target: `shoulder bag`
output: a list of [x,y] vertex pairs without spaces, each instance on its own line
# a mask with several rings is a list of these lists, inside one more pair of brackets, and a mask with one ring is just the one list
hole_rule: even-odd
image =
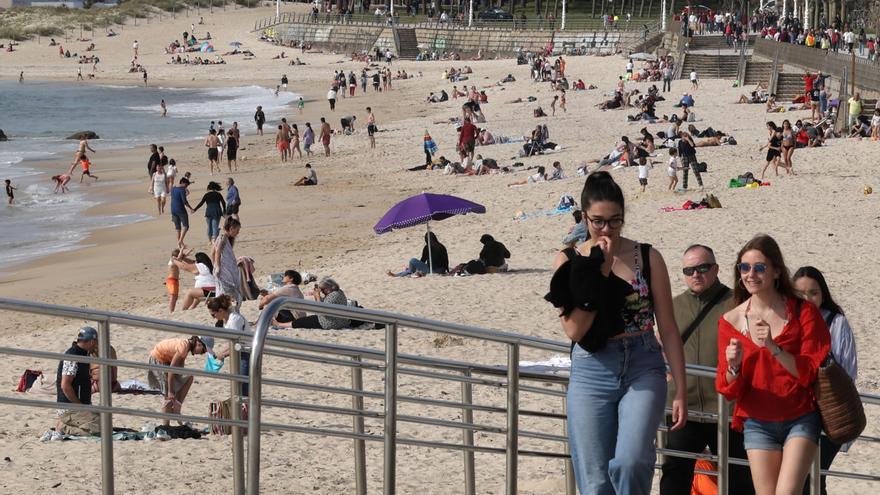
[[[864,408],[855,385],[853,381],[842,367],[835,361],[831,351],[819,367],[814,389],[814,393],[825,433],[832,442],[840,445],[856,440],[866,427],[866,419]],[[832,313],[826,320],[828,325],[834,316]]]

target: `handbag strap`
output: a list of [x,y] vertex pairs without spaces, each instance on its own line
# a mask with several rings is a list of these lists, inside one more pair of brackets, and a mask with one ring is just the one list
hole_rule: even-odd
[[682,344],[686,343],[687,341],[712,309],[729,293],[730,289],[725,286],[702,309],[682,334]]

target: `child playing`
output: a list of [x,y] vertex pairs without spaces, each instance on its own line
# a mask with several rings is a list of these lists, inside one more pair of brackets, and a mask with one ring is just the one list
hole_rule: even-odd
[[[92,178],[96,181],[98,180],[98,176],[92,175],[90,172],[90,162],[88,158],[85,154],[81,154],[79,159],[79,163],[82,167],[82,171],[80,181],[81,184],[85,176],[87,175]],[[71,171],[75,168],[75,164]]]
[[169,313],[173,313],[175,309],[179,294],[179,267],[175,260],[190,263],[195,263],[186,257],[192,250],[173,249],[171,257],[168,262],[168,275],[165,281],[166,288],[169,296]]
[[677,149],[671,147],[669,150],[670,159],[669,157],[667,173],[669,180],[668,190],[673,191],[676,187],[678,183],[678,179],[677,172],[680,168],[677,155]]
[[646,189],[648,183],[649,171],[652,166],[645,157],[640,157],[638,163],[638,174],[640,186],[640,191],[644,193]]
[[6,192],[6,193],[8,197],[8,204],[12,206],[14,199],[14,191],[18,189],[14,187],[11,184],[11,180],[7,179],[5,180]]
[[299,97],[299,99],[297,105],[300,114],[304,113],[303,112],[304,106],[304,102],[303,97]]

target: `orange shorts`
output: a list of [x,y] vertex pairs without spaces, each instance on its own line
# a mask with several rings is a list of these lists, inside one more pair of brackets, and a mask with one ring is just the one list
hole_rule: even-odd
[[179,295],[179,279],[172,277],[167,277],[165,283],[167,290],[169,296],[175,296]]

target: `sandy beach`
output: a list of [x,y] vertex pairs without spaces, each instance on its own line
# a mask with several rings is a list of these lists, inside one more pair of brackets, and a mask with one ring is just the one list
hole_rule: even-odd
[[[167,65],[163,47],[198,19],[184,18],[117,30],[119,36],[95,39],[100,62],[96,81],[78,84],[142,85],[140,75],[127,73],[133,40],[140,40],[140,57],[154,85],[165,87],[259,85],[274,88],[284,72],[307,101],[303,115],[294,106],[284,115],[268,115],[268,130],[282,117],[301,125],[324,117],[336,128],[342,116],[358,116],[356,133],[333,137],[331,157],[311,157],[321,185],[294,189],[289,184],[304,175],[305,159],[279,163],[271,129],[263,137],[244,131],[237,173],[209,176],[203,142],[162,143],[181,171],[195,175],[190,202],[199,200],[208,181],[233,176],[242,194],[242,229],[235,254],[254,258],[258,280],[291,268],[336,278],[347,295],[367,307],[559,340],[564,339],[553,308],[543,300],[551,274],[551,262],[572,222],[570,215],[534,216],[519,220],[514,215],[554,209],[562,194],[579,198],[584,181],[574,173],[581,162],[606,155],[623,135],[635,137],[642,126],[625,122],[632,110],[602,111],[595,107],[612,90],[627,61],[621,57],[569,57],[566,72],[600,89],[568,93],[568,112],[535,119],[531,110],[540,105],[548,113],[553,93],[547,84],[531,83],[527,67],[510,60],[425,62],[393,62],[392,71],[405,70],[416,78],[393,82],[393,90],[341,99],[331,113],[324,98],[334,70],[359,71],[363,65],[342,54],[286,52],[309,65],[292,67],[272,58],[283,49],[256,40],[252,21],[274,14],[274,9],[230,10],[204,15],[206,29],[225,52],[229,41],[239,40],[257,56],[253,61],[230,55],[225,66]],[[696,241],[715,248],[724,283],[731,284],[736,251],[756,233],[769,233],[779,241],[790,269],[812,264],[822,270],[854,330],[860,355],[858,387],[865,392],[880,391],[880,359],[869,351],[880,341],[870,330],[880,319],[870,308],[880,276],[871,253],[880,240],[877,194],[863,195],[864,186],[877,186],[877,142],[836,139],[824,147],[794,153],[795,177],[767,177],[772,186],[754,190],[726,188],[730,178],[763,167],[766,120],[809,118],[809,110],[766,115],[761,105],[734,104],[744,90],[721,80],[705,80],[694,94],[698,128],[712,126],[736,137],[738,145],[697,150],[710,169],[703,177],[707,192],[717,195],[724,208],[666,212],[660,209],[702,199],[702,193],[668,193],[665,164],[653,168],[646,193],[640,193],[635,169],[612,171],[627,196],[625,235],[654,245],[665,256],[675,294],[685,289],[679,255]],[[149,153],[146,147],[104,152],[95,140],[94,170],[114,185],[88,214],[147,214],[147,221],[92,232],[78,249],[12,267],[0,267],[0,295],[205,324],[212,323],[205,308],[167,315],[166,264],[176,241],[169,216],[157,216],[144,169]],[[99,444],[90,442],[40,442],[38,437],[54,423],[51,410],[0,407],[0,448],[11,460],[0,463],[0,493],[47,493],[55,486],[69,493],[97,493],[100,481]],[[476,152],[505,166],[524,162],[514,173],[471,177],[405,169],[423,163],[422,134],[429,129],[443,156],[454,157],[457,134],[452,124],[433,124],[460,115],[460,101],[426,104],[428,92],[451,91],[452,84],[440,78],[445,68],[467,65],[474,69],[467,83],[487,92],[486,126],[494,135],[521,136],[544,123],[561,150],[530,158],[516,158],[519,142],[478,147]],[[388,278],[385,270],[399,270],[422,251],[424,228],[416,227],[377,236],[371,229],[385,211],[400,200],[423,191],[453,194],[485,205],[487,212],[432,223],[432,230],[447,247],[452,266],[476,258],[485,232],[504,243],[512,253],[510,273],[465,277]],[[204,441],[115,442],[118,493],[201,493],[208,489],[231,492],[231,456],[228,437],[210,436]],[[352,446],[349,440],[273,432],[263,436],[263,493],[351,493],[354,489]],[[399,493],[460,494],[463,477],[460,453],[401,446],[398,452]],[[63,352],[82,323],[4,312],[0,329],[7,346]],[[0,73],[9,78],[24,70],[26,80],[76,81],[77,62],[63,58],[45,40],[23,42],[14,53],[0,53]],[[431,333],[406,330],[400,334],[400,352],[502,365],[507,361],[505,347],[464,340],[437,347]],[[342,387],[350,386],[347,370],[268,358],[265,376]],[[521,493],[564,493],[563,462],[523,457],[518,468]],[[281,335],[381,349],[385,338],[381,331],[282,330]],[[154,343],[168,335],[116,327],[112,341],[122,359],[145,361]],[[350,417],[267,408],[263,420],[338,429],[350,429]],[[504,493],[504,456],[476,454],[478,493]],[[399,393],[433,398],[458,399],[459,384],[402,376]],[[878,448],[862,441],[836,459],[833,469],[875,473]],[[209,402],[228,395],[223,383],[196,379],[183,411],[207,415]],[[0,361],[0,375],[12,390],[25,368],[42,369],[52,383],[56,362],[9,357]],[[269,388],[263,392],[270,398],[349,407],[348,398],[298,390]],[[507,184],[530,176],[529,166],[546,166],[560,160],[567,179],[511,188]],[[402,423],[400,436],[458,442],[460,431]],[[380,491],[382,475],[381,443],[367,444],[369,493]],[[190,216],[189,244],[199,250],[209,249],[201,211]],[[460,421],[459,410],[403,406],[400,412]],[[115,396],[114,405],[160,409],[160,399],[152,396]],[[871,488],[869,482],[829,479],[830,493],[863,493]],[[475,403],[504,405],[503,389],[475,387]],[[561,411],[561,403],[523,393],[521,408]],[[366,107],[371,105],[378,121],[377,150],[368,150]],[[667,115],[689,82],[676,81],[657,113]],[[560,423],[523,419],[523,428],[562,435]],[[504,435],[478,433],[477,445],[503,447]],[[523,448],[562,451],[558,443],[523,439]],[[64,172],[68,159],[37,164],[46,174]],[[879,410],[868,406],[868,435],[878,435]],[[378,392],[383,388],[381,373],[366,373],[365,388]],[[475,422],[504,427],[504,416],[478,413]],[[139,428],[145,419],[116,415],[114,425]],[[241,310],[250,322],[259,318],[257,303],[249,300]],[[29,395],[52,401],[56,391],[36,388]],[[119,378],[145,380],[142,372],[123,368]],[[381,433],[381,420],[367,419],[367,432]],[[550,358],[546,353],[528,352],[521,359],[535,361]],[[181,275],[181,288],[192,288],[192,276]],[[535,103],[505,103],[535,95]],[[201,368],[205,361],[197,356],[187,366]],[[367,399],[367,407],[379,410],[382,402]],[[651,133],[666,129],[666,124],[648,125]],[[496,84],[509,73],[516,83]],[[651,83],[630,83],[644,92]],[[250,123],[253,111],[238,120]]]

